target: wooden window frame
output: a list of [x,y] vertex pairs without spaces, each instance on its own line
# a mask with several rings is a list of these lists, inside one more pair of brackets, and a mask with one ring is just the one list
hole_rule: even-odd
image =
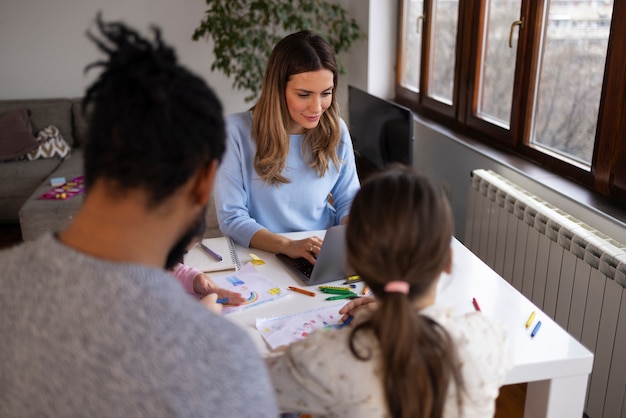
[[[544,2],[534,0],[522,0],[520,15],[524,17],[524,27],[517,32],[518,42],[512,107],[510,129],[507,130],[473,116],[477,101],[476,86],[479,69],[478,46],[484,2],[480,0],[464,0],[459,2],[455,74],[454,79],[453,102],[451,106],[428,97],[428,84],[429,54],[432,0],[424,0],[425,18],[422,25],[422,46],[420,67],[419,94],[401,86],[399,71],[396,83],[396,101],[412,109],[419,114],[449,127],[459,133],[532,161],[557,174],[566,177],[615,201],[626,203],[626,26],[617,23],[626,21],[626,2],[615,1],[613,10],[599,110],[594,149],[590,171],[577,165],[551,155],[534,147],[529,141],[530,124],[535,86],[534,82],[537,66]],[[399,0],[398,65],[402,59],[403,1]]]

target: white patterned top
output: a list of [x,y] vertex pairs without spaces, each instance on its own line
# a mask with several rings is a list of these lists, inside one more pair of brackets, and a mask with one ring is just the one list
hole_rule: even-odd
[[[348,345],[350,331],[349,327],[336,331],[317,331],[304,340],[292,344],[281,354],[266,358],[281,410],[287,412],[298,412],[330,417],[389,417],[381,380],[382,372],[380,366],[378,345],[371,334],[361,333],[357,341],[357,348],[372,350],[370,360],[362,361],[354,357]],[[500,325],[479,312],[474,312],[460,316],[452,316],[452,310],[434,305],[421,311],[442,325],[450,334],[458,349],[464,385],[462,413],[457,410],[456,391],[452,384],[448,394],[444,414],[446,418],[463,418],[494,417],[495,403],[501,385],[512,364],[511,353],[506,342],[506,334]],[[354,321],[362,320],[366,314],[362,309]]]

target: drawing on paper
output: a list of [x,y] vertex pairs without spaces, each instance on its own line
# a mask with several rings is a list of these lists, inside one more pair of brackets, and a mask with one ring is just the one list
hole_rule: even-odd
[[338,329],[342,327],[343,323],[341,320],[342,315],[338,313],[339,309],[346,303],[342,302],[287,316],[259,319],[256,320],[256,327],[268,345],[273,349],[305,338],[314,331],[320,329]]

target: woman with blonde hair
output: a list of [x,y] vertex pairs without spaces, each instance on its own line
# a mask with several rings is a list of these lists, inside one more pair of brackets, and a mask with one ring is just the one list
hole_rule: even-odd
[[215,190],[216,208],[221,231],[242,245],[288,255],[294,258],[303,257],[313,263],[323,241],[314,235],[301,240],[291,240],[278,234],[293,231],[322,230],[340,223],[348,215],[353,197],[359,187],[352,143],[346,124],[340,117],[335,94],[338,80],[338,70],[333,49],[321,36],[307,30],[285,36],[274,48],[268,62],[259,99],[250,111],[227,115],[228,144],[226,153],[218,173]]

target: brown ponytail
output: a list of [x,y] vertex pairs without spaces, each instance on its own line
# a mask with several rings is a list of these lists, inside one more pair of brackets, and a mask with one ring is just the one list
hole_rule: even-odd
[[[366,359],[367,355],[355,348],[355,336],[362,332],[371,331],[379,342],[384,373],[383,385],[389,410],[393,417],[439,417],[443,414],[446,397],[451,381],[461,390],[462,383],[456,349],[448,333],[435,321],[418,313],[413,302],[429,290],[450,260],[450,244],[453,226],[450,210],[446,199],[431,186],[427,179],[404,167],[396,166],[367,180],[353,201],[347,232],[348,257],[351,265],[355,266],[379,301],[379,307],[368,320],[355,325],[350,338],[350,349],[357,358]],[[408,294],[385,291],[385,285],[391,281],[402,281],[409,284]],[[456,397],[460,408],[460,397]]]

